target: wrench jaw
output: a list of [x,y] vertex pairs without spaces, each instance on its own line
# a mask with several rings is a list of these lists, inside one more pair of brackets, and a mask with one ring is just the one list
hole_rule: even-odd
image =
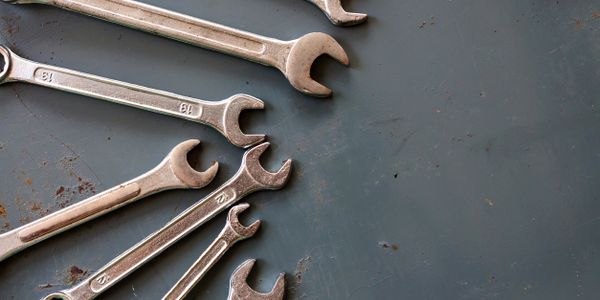
[[270,142],[265,142],[249,150],[244,154],[242,162],[242,169],[243,173],[250,177],[251,180],[256,183],[253,190],[259,190],[263,189],[276,190],[282,188],[287,182],[291,172],[292,160],[290,159],[286,160],[280,170],[275,173],[266,171],[262,166],[260,162],[260,157],[269,146]]
[[261,100],[252,96],[244,94],[237,94],[224,101],[227,103],[224,109],[223,119],[221,122],[223,125],[222,131],[226,138],[233,144],[239,147],[248,148],[263,141],[266,136],[262,134],[246,134],[242,132],[239,122],[239,117],[242,111],[248,109],[264,109],[264,102]]
[[193,149],[200,144],[199,140],[192,139],[183,142],[176,146],[167,156],[161,164],[159,168],[168,166],[170,170],[180,182],[175,184],[178,185],[184,184],[186,188],[194,188],[199,189],[209,184],[217,174],[219,166],[218,162],[213,162],[211,166],[207,170],[200,172],[195,170],[189,163],[187,159],[187,154]]
[[240,300],[244,299],[263,300],[279,300],[283,299],[285,290],[285,273],[280,273],[271,291],[267,293],[261,293],[254,290],[247,284],[247,278],[253,267],[256,261],[255,259],[248,259],[235,270],[230,280],[230,286],[228,300]]
[[349,59],[346,53],[340,44],[331,36],[327,34],[318,32],[314,32],[305,35],[294,41],[286,61],[284,74],[291,84],[298,90],[306,94],[317,97],[328,97],[332,95],[332,90],[312,79],[310,74],[312,65],[317,58],[326,54],[344,65],[349,65]]
[[258,230],[261,224],[260,220],[255,221],[254,223],[249,226],[245,226],[241,224],[238,218],[239,214],[248,209],[250,205],[246,203],[241,204],[237,205],[230,209],[228,215],[227,219],[227,223],[233,230],[237,234],[244,239],[252,237]]
[[351,26],[359,24],[365,22],[369,16],[367,14],[348,12],[344,10],[341,4],[341,0],[307,0],[322,10],[333,24],[339,26]]

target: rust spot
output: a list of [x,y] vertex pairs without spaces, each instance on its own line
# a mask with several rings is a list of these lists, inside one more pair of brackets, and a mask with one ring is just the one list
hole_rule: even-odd
[[40,203],[33,203],[30,209],[32,212],[36,212],[41,211],[42,208],[41,207]]
[[308,256],[298,261],[295,272],[294,273],[293,284],[290,288],[290,292],[291,294],[295,294],[297,290],[302,283],[303,279],[303,275],[308,271],[310,263],[312,262],[312,257]]
[[81,194],[85,194],[89,193],[94,194],[96,193],[96,189],[94,185],[94,184],[87,180],[85,180],[80,177],[78,177],[78,184],[77,189],[80,195]]
[[32,185],[33,182],[31,178],[28,178],[24,180],[24,184],[27,185]]
[[3,30],[3,32],[10,36],[14,34],[15,33],[19,32],[20,28],[18,24],[17,23],[19,19],[20,21],[21,16],[2,16],[0,19],[4,22],[5,26]]
[[600,19],[600,11],[594,10],[591,15],[593,19]]
[[584,22],[580,19],[576,19],[575,21],[575,25],[576,29],[582,29],[584,25]]
[[88,274],[88,270],[83,270],[80,268],[76,266],[71,266],[68,271],[64,283],[68,285],[73,285],[77,283],[81,280]]
[[53,288],[54,286],[53,284],[47,283],[46,284],[42,284],[38,286],[38,289],[42,290],[44,289]]
[[0,217],[7,217],[7,211],[5,207],[1,204],[0,205]]
[[56,190],[55,195],[56,197],[60,197],[64,192],[65,191],[65,187],[63,186],[61,186]]
[[386,241],[381,241],[377,244],[382,248],[387,249],[393,249],[391,250],[395,251],[399,250],[399,246],[396,244],[392,244]]

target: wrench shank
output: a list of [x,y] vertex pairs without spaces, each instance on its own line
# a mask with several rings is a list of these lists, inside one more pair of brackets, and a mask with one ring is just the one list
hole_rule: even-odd
[[274,66],[282,70],[285,63],[272,54],[287,50],[285,42],[239,30],[157,7],[131,0],[41,0],[34,2],[50,5],[80,13],[100,19],[177,40],[186,43],[240,57],[266,65]]
[[200,281],[208,271],[223,255],[239,238],[234,238],[230,233],[224,232],[228,229],[224,229],[219,236],[198,259],[193,265],[183,276],[171,290],[164,296],[162,300],[176,300],[183,299],[190,291],[194,287],[196,283]]
[[224,102],[211,102],[144,87],[89,74],[29,61],[11,53],[11,68],[6,81],[20,81],[95,98],[180,118],[209,125],[223,133],[224,128],[221,122],[212,116],[222,113]]
[[63,292],[75,299],[92,299],[106,290],[175,243],[188,234],[257,188],[248,183],[253,180],[244,169],[218,189],[199,202],[189,208],[176,217],[166,225],[110,262],[91,277],[70,289]]
[[55,212],[42,218],[0,235],[0,261],[25,248],[93,219],[147,196],[164,190],[182,186],[182,183],[163,174],[168,166],[164,160],[160,165],[148,172],[134,179],[89,198]]

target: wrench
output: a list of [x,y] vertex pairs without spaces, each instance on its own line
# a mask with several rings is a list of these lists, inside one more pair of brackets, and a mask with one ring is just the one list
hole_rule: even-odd
[[333,24],[340,26],[350,26],[359,24],[364,22],[368,18],[367,14],[346,12],[342,7],[341,0],[306,0],[312,3],[319,7],[326,15]]
[[316,32],[310,33],[292,41],[283,41],[254,34],[153,6],[131,0],[1,0],[13,4],[27,4],[31,3],[46,4],[65,9],[97,18],[173,39],[193,45],[239,57],[279,69],[296,89],[311,96],[324,97],[331,95],[332,91],[311,78],[310,73],[311,65],[317,57],[327,54],[346,66],[350,63],[348,57],[343,49],[333,37],[324,33]]
[[134,271],[158,255],[185,236],[247,195],[253,192],[266,189],[274,190],[282,188],[287,182],[291,169],[291,160],[287,160],[277,173],[268,172],[261,166],[259,158],[269,145],[268,141],[250,149],[244,154],[240,168],[235,175],[220,187],[170,221],[167,225],[158,230],[110,262],[90,277],[71,288],[48,295],[45,300],[59,299],[70,300],[93,299]]
[[265,105],[260,99],[244,94],[237,94],[225,100],[214,102],[206,101],[118,81],[93,75],[48,65],[37,63],[20,57],[6,47],[0,45],[0,55],[4,60],[4,67],[0,75],[0,84],[10,82],[20,81],[43,86],[112,102],[208,125],[216,129],[222,134],[233,144],[240,147],[249,147],[264,140],[265,135],[246,135],[241,131],[238,121],[239,114],[245,109],[262,109]]
[[247,278],[255,263],[255,259],[249,259],[236,268],[230,279],[230,288],[228,298],[228,300],[282,300],[284,296],[285,277],[285,273],[280,273],[272,290],[268,293],[260,293],[252,289],[247,283]]
[[215,240],[178,282],[173,287],[162,299],[165,300],[182,300],[191,290],[204,276],[213,265],[222,257],[225,252],[237,242],[253,236],[259,228],[260,224],[260,220],[247,227],[244,226],[239,222],[238,215],[249,207],[249,204],[244,203],[235,206],[231,208],[228,214],[226,226]]
[[213,163],[211,167],[203,172],[195,171],[189,164],[187,160],[187,153],[199,144],[200,140],[188,140],[176,146],[157,167],[138,177],[94,196],[53,213],[35,221],[0,235],[0,261],[28,247],[69,229],[147,196],[164,190],[177,189],[202,188],[212,181],[218,170],[218,163]]

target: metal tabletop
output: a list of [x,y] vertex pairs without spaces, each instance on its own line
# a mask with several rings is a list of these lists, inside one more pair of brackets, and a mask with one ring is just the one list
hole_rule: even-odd
[[[575,299],[600,298],[600,8],[598,1],[466,0],[343,1],[347,10],[369,13],[368,23],[352,28],[333,27],[316,7],[302,0],[143,1],[148,3],[275,38],[291,40],[314,30],[330,33],[346,48],[352,62],[349,68],[323,57],[313,70],[315,77],[335,90],[333,99],[315,99],[296,92],[278,70],[43,5],[0,5],[0,29],[9,47],[25,58],[208,100],[220,100],[242,91],[265,100],[267,109],[243,114],[245,132],[268,134],[272,146],[263,163],[274,169],[290,156],[295,160],[293,178],[282,191],[255,193],[246,199],[252,206],[243,221],[264,220],[258,235],[233,247],[194,290],[191,299],[226,299],[229,274],[246,258],[259,259],[250,281],[257,290],[269,290],[279,271],[287,272],[287,299]],[[36,245],[0,263],[0,299],[37,299],[86,277],[228,179],[237,169],[244,151],[229,144],[218,132],[205,126],[89,98],[24,84],[7,84],[0,87],[0,227],[5,231],[137,176],[155,166],[173,146],[186,139],[201,138],[201,169],[218,159],[222,170],[210,186],[198,191],[171,191],[157,194]],[[157,299],[162,297],[220,231],[225,221],[224,213],[106,292],[100,299]]]

